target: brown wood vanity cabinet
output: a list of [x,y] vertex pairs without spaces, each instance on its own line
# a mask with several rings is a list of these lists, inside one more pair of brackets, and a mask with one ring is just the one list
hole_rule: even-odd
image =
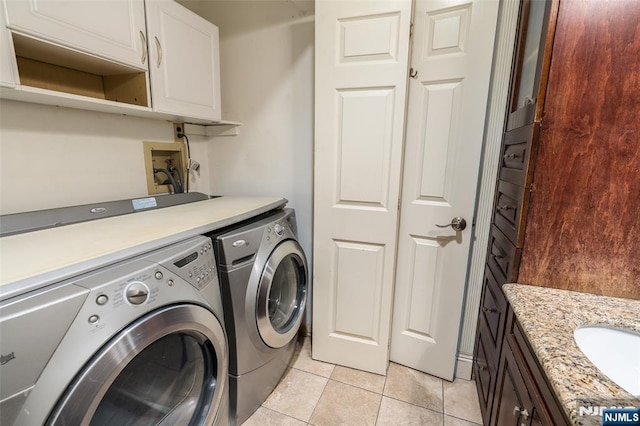
[[551,388],[512,310],[507,306],[506,329],[501,353],[493,406],[491,424],[500,425],[551,425],[558,426],[570,424]]
[[[532,383],[522,360],[522,350],[515,350],[505,337],[505,330],[509,322],[507,318],[508,305],[501,288],[503,284],[517,281],[524,240],[525,223],[529,204],[537,142],[539,137],[542,112],[556,17],[559,1],[521,0],[516,52],[514,58],[510,96],[500,154],[500,163],[494,196],[494,209],[485,270],[483,289],[476,336],[476,344],[473,370],[485,425],[505,424],[550,424],[544,410],[537,408],[536,392],[528,391],[527,383]],[[519,415],[514,417],[514,409],[522,410]],[[530,422],[539,417],[542,423]]]
[[640,42],[637,36],[640,3],[636,1],[604,2],[593,0],[521,0],[510,89],[494,194],[494,206],[477,329],[474,365],[473,370],[485,425],[564,425],[567,421],[502,292],[502,285],[510,281],[612,296],[637,298],[637,276],[636,260],[640,228],[634,226],[640,201],[637,196],[640,159],[637,141],[640,86],[638,80]]

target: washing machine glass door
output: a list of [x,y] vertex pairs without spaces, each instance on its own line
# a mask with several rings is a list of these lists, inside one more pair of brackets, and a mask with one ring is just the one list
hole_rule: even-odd
[[202,307],[189,305],[167,307],[152,313],[125,329],[100,351],[76,379],[50,418],[48,424],[133,425],[193,425],[212,424],[221,402],[227,374],[226,342],[223,329],[214,315]]
[[279,348],[289,343],[295,336],[302,320],[307,294],[307,265],[305,255],[298,243],[294,240],[286,240],[277,246],[268,259],[263,270],[258,289],[257,312],[257,320],[258,330],[264,342],[270,347]]

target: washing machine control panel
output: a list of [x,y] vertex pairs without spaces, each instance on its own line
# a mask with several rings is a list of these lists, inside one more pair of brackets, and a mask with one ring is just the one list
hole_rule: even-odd
[[[128,285],[125,291],[125,297],[130,304],[135,305],[139,305],[144,303],[148,300],[150,291],[146,284],[140,281],[134,281]],[[101,295],[101,296],[106,297],[106,295]],[[100,296],[97,298],[100,299]],[[99,300],[96,301],[99,303]]]
[[[89,330],[96,331],[113,323],[114,316],[122,317],[139,315],[138,309],[147,310],[174,300],[181,300],[190,293],[187,288],[195,289],[203,293],[211,293],[211,287],[218,288],[218,280],[211,238],[195,237],[184,242],[176,244],[95,272],[72,282],[77,285],[93,291],[86,306],[85,320]],[[132,312],[129,308],[135,308]]]
[[199,243],[185,249],[180,255],[159,263],[198,289],[201,290],[210,284],[218,285],[216,266],[212,243],[210,238],[201,237]]
[[263,239],[263,244],[269,246],[273,244],[277,244],[285,238],[290,238],[294,237],[294,235],[290,228],[288,224],[285,220],[279,220],[271,225],[266,227],[265,232]]
[[277,236],[283,236],[285,229],[283,225],[279,223],[276,223],[273,228],[274,232]]

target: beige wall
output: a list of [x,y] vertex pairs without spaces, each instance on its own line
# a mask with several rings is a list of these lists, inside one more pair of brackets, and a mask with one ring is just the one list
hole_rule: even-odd
[[220,33],[223,118],[242,122],[238,136],[213,138],[208,148],[211,179],[212,194],[263,195],[283,196],[289,200],[289,206],[296,209],[300,242],[311,262],[313,178],[314,32],[314,1],[244,0],[240,1],[182,1],[180,2],[219,26]]
[[213,138],[209,146],[209,163],[211,167],[211,189],[213,194],[264,195],[283,196],[289,200],[289,206],[296,209],[301,243],[310,259],[311,254],[313,150],[314,5],[312,1],[258,1],[181,2],[220,27],[220,32],[223,117],[242,122],[238,136]]
[[[163,121],[2,100],[0,104],[0,212],[4,214],[104,201],[139,197],[147,195],[142,144],[144,140],[173,142],[173,128],[171,123]],[[207,144],[195,136],[190,138],[192,156],[203,165],[200,176],[194,176],[191,190],[209,193],[209,182],[207,158]]]

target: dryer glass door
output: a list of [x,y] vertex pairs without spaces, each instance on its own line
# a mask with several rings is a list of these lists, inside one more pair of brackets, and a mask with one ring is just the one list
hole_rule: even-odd
[[91,420],[90,425],[164,425],[188,424],[195,411],[201,410],[201,397],[209,393],[205,388],[208,381],[207,376],[212,377],[209,366],[213,364],[212,360],[215,356],[208,345],[195,337],[184,333],[175,333],[164,337],[150,345],[134,358],[117,377],[104,396]]
[[141,318],[123,330],[101,349],[75,379],[49,418],[47,424],[89,425],[192,425],[213,424],[218,412],[222,412],[223,396],[226,389],[228,367],[226,338],[221,324],[215,316],[203,307],[192,305],[175,305],[162,308]]
[[295,336],[301,323],[306,302],[307,288],[307,267],[305,255],[298,243],[293,240],[287,240],[276,247],[267,261],[263,271],[258,290],[257,313],[258,330],[264,342],[271,347],[276,348],[282,347],[289,343]]

